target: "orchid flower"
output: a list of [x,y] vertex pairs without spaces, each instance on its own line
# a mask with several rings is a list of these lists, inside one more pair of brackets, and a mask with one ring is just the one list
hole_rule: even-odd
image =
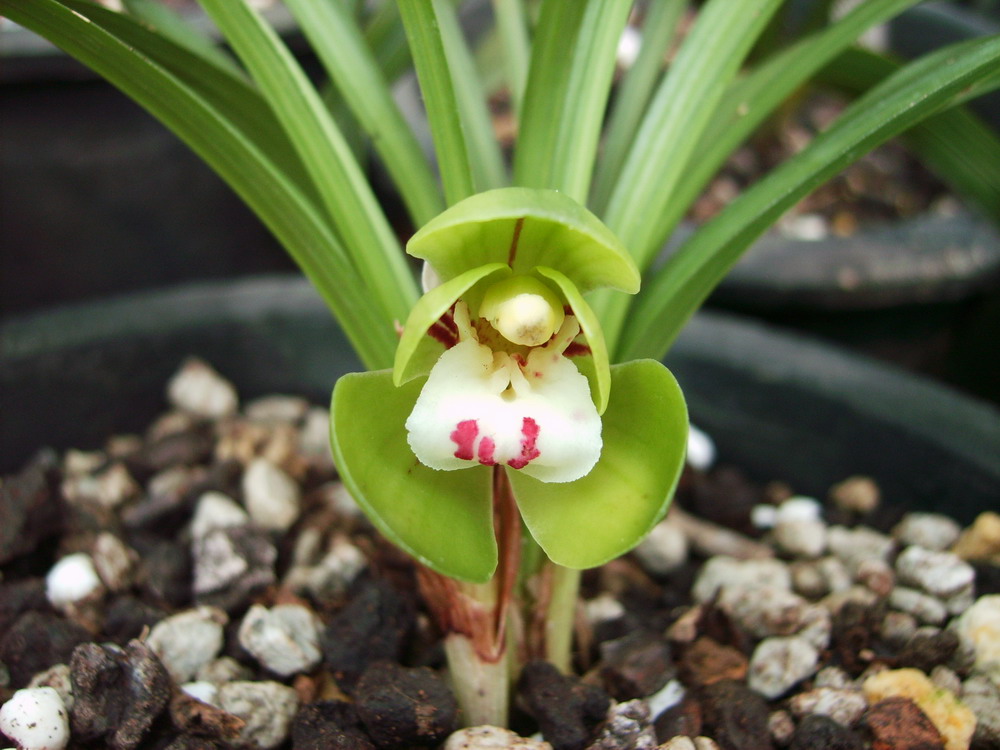
[[460,579],[482,582],[491,576],[497,560],[491,501],[492,471],[506,471],[527,530],[552,560],[568,567],[592,567],[619,555],[638,542],[665,511],[683,461],[687,422],[683,399],[674,379],[660,363],[646,360],[611,367],[600,324],[583,295],[603,286],[634,294],[641,278],[629,253],[595,216],[560,192],[507,187],[475,195],[455,205],[424,226],[407,244],[407,253],[424,260],[424,293],[404,323],[393,370],[344,376],[334,391],[331,428],[335,459],[345,483],[385,535],[436,571]]

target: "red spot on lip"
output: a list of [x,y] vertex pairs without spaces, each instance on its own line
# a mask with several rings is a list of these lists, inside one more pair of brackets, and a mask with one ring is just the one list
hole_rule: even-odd
[[463,420],[456,425],[456,429],[450,434],[450,439],[455,442],[457,447],[454,456],[463,460],[473,460],[474,456],[473,444],[479,432],[476,420]]
[[478,449],[478,455],[479,463],[489,466],[497,464],[494,458],[495,444],[494,440],[488,436],[484,436],[480,441]]
[[512,468],[517,469],[521,469],[525,466],[532,460],[540,455],[540,451],[536,448],[536,441],[541,430],[533,418],[527,417],[523,417],[522,428],[521,452],[520,455],[511,459],[506,463]]
[[567,347],[562,354],[567,357],[590,355],[591,351],[590,347],[584,344],[572,342]]

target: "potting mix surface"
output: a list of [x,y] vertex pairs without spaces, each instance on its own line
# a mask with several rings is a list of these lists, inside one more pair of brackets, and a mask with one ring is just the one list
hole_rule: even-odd
[[28,748],[263,748],[389,750],[420,747],[582,750],[817,748],[1000,748],[1000,516],[987,511],[968,529],[943,516],[894,507],[870,479],[850,476],[819,500],[796,496],[793,486],[752,484],[735,469],[712,466],[710,443],[695,445],[672,511],[634,553],[584,574],[577,629],[576,674],[567,677],[541,661],[527,665],[517,683],[511,731],[494,728],[460,729],[463,720],[448,683],[439,633],[417,597],[413,562],[379,537],[340,484],[329,456],[327,411],[293,396],[272,396],[241,404],[232,386],[201,361],[185,363],[167,388],[170,407],[143,435],[112,436],[101,450],[43,451],[0,487],[0,729],[12,745]]

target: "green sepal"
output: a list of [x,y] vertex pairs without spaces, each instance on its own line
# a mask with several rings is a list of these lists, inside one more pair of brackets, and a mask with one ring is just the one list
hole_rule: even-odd
[[584,293],[595,288],[607,286],[632,294],[639,290],[640,274],[631,256],[613,233],[592,213],[569,197],[556,191],[525,188],[501,188],[474,195],[457,203],[430,221],[411,238],[406,249],[409,254],[427,260],[444,280],[454,278],[469,269],[491,263],[508,263],[515,273],[527,273],[538,264],[554,268],[567,276]]
[[687,408],[676,380],[662,364],[653,360],[639,360],[611,367],[612,389],[607,411],[603,417],[603,448],[601,457],[589,475],[568,484],[542,483],[516,470],[507,471],[525,525],[546,554],[556,563],[569,568],[580,569],[598,566],[627,552],[639,542],[666,513],[684,465],[688,426]]
[[578,321],[591,354],[572,356],[572,361],[589,380],[592,397],[599,414],[603,414],[607,408],[611,384],[610,363],[602,328],[596,315],[572,281],[562,273],[550,268],[540,266],[535,269],[536,273],[556,284]]
[[510,274],[510,269],[504,263],[492,263],[469,270],[445,282],[424,294],[414,306],[409,315],[396,351],[393,372],[393,383],[398,385],[428,373],[445,349],[443,344],[426,333],[456,301],[481,281],[488,279],[488,284]]
[[471,582],[487,582],[493,574],[498,560],[493,524],[491,469],[482,465],[456,471],[434,471],[419,462],[408,445],[404,423],[425,381],[420,378],[395,388],[390,370],[345,375],[339,379],[333,391],[331,407],[331,444],[335,464],[347,489],[383,535],[423,564],[444,575]]

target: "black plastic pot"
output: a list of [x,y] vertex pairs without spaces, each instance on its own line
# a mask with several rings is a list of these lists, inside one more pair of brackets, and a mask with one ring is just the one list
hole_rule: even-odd
[[[763,238],[731,272],[712,296],[711,305],[821,337],[947,382],[969,392],[1000,404],[1000,355],[994,342],[1000,339],[1000,232],[988,220],[964,211],[952,216],[928,214],[896,223],[865,227],[849,238],[830,237],[816,241],[797,240],[773,233]],[[904,58],[913,58],[959,40],[1000,32],[999,21],[951,3],[935,2],[908,9],[886,26],[888,50]],[[969,103],[985,120],[1000,130],[1000,99],[996,92]],[[798,0],[799,11],[814,3],[809,0]]]
[[[0,110],[3,120],[3,136],[0,140],[0,174],[4,175],[0,210],[0,311],[8,314],[170,284],[294,269],[286,254],[242,201],[185,144],[136,104],[48,42],[17,26],[0,26]],[[289,16],[283,8],[268,14],[280,28],[288,28]],[[189,19],[203,25],[204,17]]]
[[[723,460],[736,462],[760,479],[783,478],[798,491],[822,495],[832,483],[859,472],[876,478],[892,502],[944,511],[964,521],[985,508],[996,507],[1000,492],[1000,411],[927,381],[833,348],[722,315],[704,313],[693,319],[667,361],[685,389],[693,420],[715,437]],[[222,285],[197,285],[27,316],[8,321],[0,330],[0,411],[3,415],[2,472],[14,470],[41,446],[94,448],[113,432],[140,430],[164,407],[165,382],[188,354],[203,357],[233,381],[244,399],[272,392],[294,392],[325,403],[338,375],[359,367],[320,299],[302,279],[269,277]]]
[[850,238],[831,237],[815,241],[795,240],[771,233],[758,242],[725,279],[710,299],[712,305],[821,337],[945,381],[980,396],[1000,403],[1000,358],[993,343],[1000,338],[1000,234],[992,225],[965,212],[954,216],[924,215],[907,221],[864,229]]

